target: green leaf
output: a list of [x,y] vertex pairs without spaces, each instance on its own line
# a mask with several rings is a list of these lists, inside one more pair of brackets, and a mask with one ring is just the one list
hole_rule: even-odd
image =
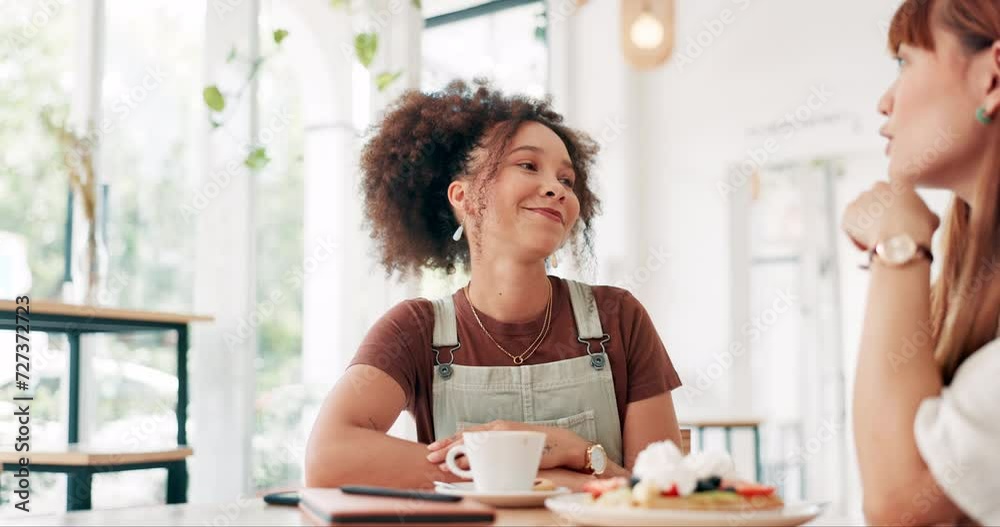
[[280,45],[283,40],[289,35],[288,31],[284,29],[278,29],[273,32],[273,38],[275,43]]
[[547,39],[547,27],[544,25],[539,25],[535,27],[534,35],[535,39],[543,43],[545,43]]
[[271,160],[267,155],[266,149],[263,147],[258,147],[250,152],[243,163],[252,170],[258,170],[264,168]]
[[415,8],[420,9],[422,9],[422,1],[420,0],[412,0],[412,4]]
[[342,8],[347,7],[349,3],[348,0],[330,0],[330,3],[331,7],[336,8]]
[[375,80],[378,91],[381,92],[386,89],[402,75],[403,71],[398,71],[393,73],[387,72],[382,72],[377,75]]
[[233,62],[236,59],[237,55],[237,49],[235,45],[231,48],[231,49],[228,55],[227,54],[226,62],[229,63]]
[[373,33],[360,33],[355,36],[355,52],[360,63],[367,68],[371,65],[377,50],[378,42],[377,34]]
[[225,106],[225,99],[216,85],[207,86],[203,91],[203,99],[207,106],[214,111],[221,112]]

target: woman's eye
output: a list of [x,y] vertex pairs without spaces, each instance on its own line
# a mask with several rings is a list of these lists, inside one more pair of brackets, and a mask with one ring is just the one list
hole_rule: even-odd
[[536,165],[534,163],[530,162],[523,162],[518,164],[518,166],[527,170],[531,170],[533,171],[536,169]]
[[560,181],[566,186],[569,188],[573,188],[575,184],[575,181],[569,178],[562,178]]
[[897,63],[898,68],[901,69],[906,65],[906,61],[902,57],[896,56],[895,59]]

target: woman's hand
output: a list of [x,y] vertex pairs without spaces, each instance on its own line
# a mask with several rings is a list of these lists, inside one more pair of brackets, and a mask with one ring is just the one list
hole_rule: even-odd
[[[583,453],[589,447],[590,443],[571,431],[563,428],[532,425],[518,422],[497,420],[487,424],[468,428],[450,437],[436,441],[427,447],[430,452],[427,457],[428,461],[438,464],[442,471],[449,472],[445,461],[446,455],[451,448],[464,442],[462,434],[466,432],[489,431],[532,431],[546,433],[545,443],[539,469],[547,469],[563,467],[578,470],[582,468],[583,460]],[[468,469],[468,463],[466,457],[460,457],[456,461],[459,466]],[[575,459],[579,453],[580,460]]]
[[933,235],[940,223],[938,216],[932,212],[912,187],[896,182],[878,182],[869,190],[862,193],[846,208],[842,222],[842,228],[860,250],[870,250],[878,243],[896,235],[906,234],[919,244],[930,245]]

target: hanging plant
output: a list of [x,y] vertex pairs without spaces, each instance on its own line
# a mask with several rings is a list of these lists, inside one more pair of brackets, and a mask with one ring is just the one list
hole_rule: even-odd
[[[209,85],[204,88],[202,94],[203,100],[210,111],[209,119],[213,129],[223,127],[234,112],[226,112],[227,107],[236,108],[247,90],[264,64],[278,52],[276,51],[270,55],[258,57],[251,60],[246,79],[236,92],[229,94],[225,93],[216,85]],[[244,165],[253,170],[259,170],[267,166],[270,160],[264,146],[256,146],[250,150],[244,161]],[[277,29],[272,32],[272,38],[278,51],[282,43],[290,34],[286,29]],[[240,58],[237,48],[233,45],[226,59],[226,63],[230,64]],[[234,104],[229,104],[230,100]]]
[[[379,39],[377,32],[368,31],[357,33],[354,38],[354,51],[357,59],[366,69],[370,70],[378,51]],[[403,75],[404,71],[382,71],[375,74],[375,84],[378,91],[383,92],[387,89]],[[352,0],[330,0],[332,7],[350,11],[352,7]],[[422,0],[411,0],[411,4],[418,10],[422,9]],[[370,10],[370,0],[362,0],[365,8]]]
[[[246,78],[240,88],[233,93],[226,93],[215,84],[204,87],[202,94],[203,100],[210,113],[209,119],[213,129],[223,127],[232,114],[226,112],[226,107],[237,108],[246,90],[251,84],[262,67],[274,54],[258,57],[251,60]],[[370,70],[379,49],[379,38],[376,32],[360,32],[354,36],[354,52],[357,59],[365,68]],[[264,146],[255,146],[247,155],[243,164],[252,170],[259,170],[267,166],[270,159]],[[382,71],[375,74],[374,81],[378,92],[384,92],[404,74],[402,70],[393,72]],[[286,29],[275,29],[272,33],[272,39],[279,50],[282,43],[290,34]],[[330,0],[330,5],[334,8],[349,10],[352,6],[352,0]],[[226,59],[226,63],[230,64],[239,59],[239,52],[233,45]],[[411,0],[411,4],[418,9],[422,8],[422,0]],[[365,1],[366,8],[371,6]]]

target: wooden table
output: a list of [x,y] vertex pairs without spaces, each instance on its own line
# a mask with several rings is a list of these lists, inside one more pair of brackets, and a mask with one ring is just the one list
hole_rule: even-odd
[[[62,526],[157,525],[225,526],[244,525],[305,526],[310,525],[295,507],[266,505],[261,499],[249,498],[242,501],[211,504],[187,504],[76,512],[54,515],[0,517],[0,524],[16,519],[16,524],[22,526]],[[545,509],[498,509],[496,525],[511,526],[562,525],[568,524]],[[834,526],[864,525],[860,520],[823,516],[808,525],[823,526],[827,525]]]
[[[180,449],[187,445],[186,432],[188,398],[188,377],[187,360],[189,323],[213,321],[212,317],[196,315],[129,310],[85,305],[78,305],[38,300],[32,300],[28,303],[29,311],[30,331],[66,334],[69,342],[68,409],[67,440],[70,445],[79,443],[79,407],[80,335],[85,334],[157,331],[175,331],[177,335],[177,373],[178,385],[176,413],[177,425],[177,444]],[[67,510],[81,510],[90,508],[89,489],[85,473],[69,472],[67,478]],[[186,495],[187,479],[186,464],[168,474],[168,496],[172,502],[182,502]],[[19,305],[12,300],[0,300],[0,330],[15,330],[18,325],[15,316]]]

